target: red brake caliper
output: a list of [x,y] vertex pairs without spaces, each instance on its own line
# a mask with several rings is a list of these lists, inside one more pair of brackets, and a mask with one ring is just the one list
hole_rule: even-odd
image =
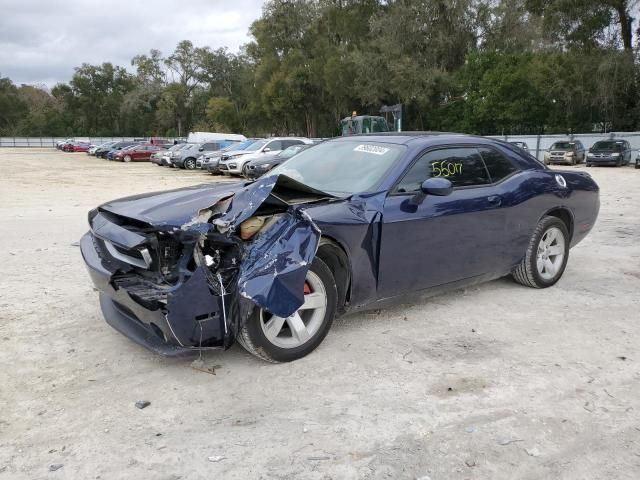
[[303,291],[305,295],[312,293],[309,285],[305,280],[304,287]]

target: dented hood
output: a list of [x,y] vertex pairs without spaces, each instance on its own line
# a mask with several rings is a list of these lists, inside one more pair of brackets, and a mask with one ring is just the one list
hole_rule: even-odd
[[269,190],[271,201],[283,205],[301,204],[311,202],[315,202],[325,199],[336,199],[332,195],[316,190],[292,179],[282,175],[278,177],[268,177],[253,183],[242,181],[197,185],[173,190],[147,193],[121,198],[104,204],[98,207],[98,211],[105,211],[120,216],[143,222],[153,227],[162,228],[180,227],[194,218],[198,212],[209,207],[222,199],[240,192],[247,197],[237,204],[244,202],[244,212],[248,211],[246,207],[252,196],[260,203],[264,200],[257,191],[262,184],[275,183]]
[[106,211],[121,216],[134,219],[148,224],[154,227],[178,227],[193,218],[195,213],[240,190],[245,186],[246,182],[223,182],[212,184],[205,184],[166,191],[147,193],[123,198],[108,202],[98,207],[98,211]]
[[[193,272],[183,266],[179,274],[189,282],[189,289],[204,292],[216,287],[224,295],[235,292],[275,315],[286,317],[295,312],[302,304],[304,279],[318,248],[320,231],[302,207],[326,202],[336,199],[333,195],[319,191],[283,175],[260,178],[250,185],[243,182],[210,186],[202,185],[170,191],[133,196],[107,203],[98,208],[98,213],[90,217],[92,231],[98,236],[126,248],[134,247],[145,239],[143,234],[132,232],[100,214],[105,212],[145,223],[158,230],[170,230],[169,234],[191,252],[195,251],[198,268]],[[209,253],[203,250],[210,241],[222,245],[239,241],[237,235],[241,224],[260,210],[281,214],[267,230],[242,246],[244,251],[237,275],[237,288],[228,284],[224,286],[219,271],[211,271],[206,260],[207,254],[212,260],[217,251],[212,246]],[[199,303],[194,299],[186,300],[181,295],[185,282],[179,282],[167,292],[167,321],[172,325],[181,319],[194,317],[188,309]],[[189,332],[193,330],[193,325],[188,325]]]

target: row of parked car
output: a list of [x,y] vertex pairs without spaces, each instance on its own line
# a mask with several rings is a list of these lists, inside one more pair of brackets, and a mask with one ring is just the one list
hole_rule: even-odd
[[[555,142],[549,149],[544,152],[544,163],[548,165],[553,164],[562,164],[573,165],[584,163],[589,167],[596,165],[605,165],[622,166],[627,165],[632,161],[633,153],[629,142],[625,140],[612,139],[608,140],[597,141],[591,148],[587,149],[581,141],[577,140],[567,140]],[[513,141],[512,144],[528,151],[527,143],[519,141]],[[635,168],[640,168],[640,155],[635,161]]]
[[[190,170],[201,169],[213,175],[222,174],[257,178],[289,158],[320,141],[302,137],[275,137],[271,138],[254,138],[192,142],[168,143],[162,139],[122,141],[114,141],[92,146],[87,140],[72,139],[61,143],[56,148],[69,152],[85,152],[90,155],[115,161],[150,161],[156,165]],[[580,140],[556,141],[544,154],[544,164],[565,164],[574,165],[585,162],[588,167],[595,165],[612,165],[619,166],[628,165],[632,160],[632,148],[627,140],[612,139],[599,141],[587,150]],[[510,143],[528,151],[527,143],[514,141]],[[636,158],[635,167],[640,169],[640,158]]]
[[214,145],[206,143],[200,144],[177,144],[164,151],[158,152],[151,157],[151,162],[160,166],[189,169],[202,169],[213,175],[223,175],[243,176],[247,178],[256,178],[260,176],[299,152],[314,145],[319,141],[301,137],[274,137],[269,139],[259,138],[251,138],[233,143],[222,149],[216,149]]
[[85,152],[90,155],[111,160],[123,161],[127,162],[134,161],[149,161],[151,154],[161,150],[169,148],[173,144],[168,143],[161,139],[124,141],[114,141],[108,142],[98,145],[91,144],[88,140],[68,139],[55,145],[57,149],[67,152]]
[[182,142],[171,144],[156,141],[152,142],[141,140],[110,142],[99,145],[92,145],[87,141],[72,139],[60,143],[57,148],[69,152],[83,152],[107,160],[128,162],[139,161],[150,161],[156,165],[190,170],[201,169],[216,176],[221,174],[256,178],[303,150],[320,141],[302,137],[273,137],[271,138],[257,138],[207,141],[203,142]]
[[[595,165],[603,165],[624,166],[629,164],[632,160],[633,155],[631,146],[628,141],[619,139],[613,139],[609,140],[603,140],[595,142],[588,150],[580,140],[562,141],[555,142],[544,154],[544,163],[548,165],[551,164],[563,164],[576,165],[584,162],[588,168]],[[639,158],[635,158],[635,168],[640,168]]]

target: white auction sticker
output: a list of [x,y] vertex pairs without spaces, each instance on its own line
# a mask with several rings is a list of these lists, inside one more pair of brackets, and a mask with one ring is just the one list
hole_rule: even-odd
[[387,148],[375,145],[368,145],[362,144],[353,149],[355,150],[353,151],[369,153],[377,155],[383,155],[389,151],[389,149]]

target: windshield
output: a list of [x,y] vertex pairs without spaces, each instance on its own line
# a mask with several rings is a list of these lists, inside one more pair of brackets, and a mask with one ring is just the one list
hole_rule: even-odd
[[557,142],[552,145],[551,149],[566,150],[570,150],[574,148],[575,144],[576,143],[568,142]]
[[248,140],[230,146],[224,151],[232,151],[245,150],[256,142],[258,140]]
[[618,142],[612,141],[599,141],[594,144],[592,148],[594,150],[605,150],[622,151],[622,144]]
[[181,149],[187,144],[181,143],[183,144],[176,144],[170,147],[167,151],[176,151]]
[[299,152],[307,148],[306,147],[305,145],[295,145],[287,148],[281,152],[278,156],[280,158],[289,158],[295,155]]
[[405,146],[399,145],[366,141],[364,138],[359,140],[327,142],[302,151],[281,165],[271,170],[270,175],[283,174],[311,187],[331,194],[350,194],[369,191],[378,184],[393,164],[405,150]]
[[248,152],[253,152],[257,151],[267,143],[267,140],[259,140],[261,141],[257,141],[250,145],[246,148],[244,150]]

